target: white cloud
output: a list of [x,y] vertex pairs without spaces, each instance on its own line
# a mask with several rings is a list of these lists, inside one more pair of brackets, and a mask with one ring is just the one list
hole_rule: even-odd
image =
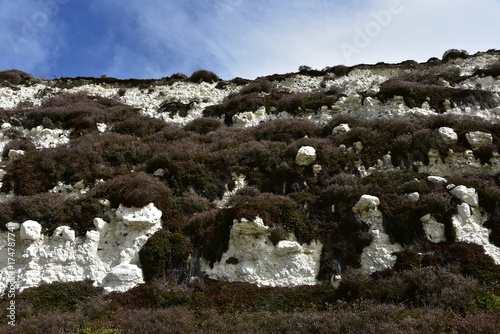
[[[108,22],[104,25],[100,41],[82,41],[81,45],[98,45],[92,50],[81,50],[92,56],[103,74],[118,77],[161,77],[177,72],[188,74],[200,68],[212,70],[224,78],[239,76],[250,78],[275,73],[295,71],[301,64],[319,68],[341,64],[352,65],[357,63],[396,62],[408,59],[424,61],[433,56],[439,57],[449,48],[462,48],[473,52],[497,47],[500,9],[500,0],[486,0],[473,3],[469,0],[352,0],[182,0],[94,0],[86,3],[101,17],[105,17]],[[0,0],[0,68],[16,67],[30,72],[43,73],[54,67],[59,53],[66,48],[66,33],[61,23],[65,19],[54,15],[29,38],[22,39],[22,52],[16,53],[7,36],[23,36],[23,18],[33,21],[33,15],[40,11],[39,0]],[[393,2],[399,2],[403,10],[384,17]],[[367,29],[371,36],[364,41],[360,34]],[[345,46],[352,46],[349,53]],[[81,75],[87,75],[83,67]]]
[[60,22],[58,21],[57,14],[54,7],[48,7],[44,8],[40,6],[41,1],[29,0],[12,1],[6,0],[0,0],[0,51],[2,55],[0,59],[0,68],[3,69],[15,68],[20,69],[35,75],[49,75],[49,71],[53,66],[58,54],[65,45],[64,31]]
[[[134,42],[124,48],[129,50],[131,58],[142,66],[132,66],[135,76],[140,76],[143,68],[155,68],[153,72],[167,75],[173,72],[183,71],[187,74],[199,68],[207,68],[226,78],[241,76],[250,78],[271,73],[295,71],[302,64],[318,68],[339,64],[374,63],[379,61],[394,62],[409,59],[424,61],[433,56],[441,56],[448,48],[465,48],[472,52],[494,48],[495,36],[500,29],[497,18],[500,13],[499,2],[494,0],[485,0],[480,3],[463,0],[422,1],[396,0],[329,1],[325,0],[307,1],[220,0],[190,1],[183,2],[154,0],[147,3],[131,0],[123,7],[118,0],[108,0],[105,7],[119,16],[124,13],[133,23],[127,21],[128,28],[127,37]],[[359,43],[359,35],[367,29],[372,32],[366,43]],[[356,52],[350,54],[345,52],[345,45],[353,46]],[[400,6],[388,17],[383,15]],[[119,67],[115,66],[109,70],[119,72]],[[150,76],[143,71],[142,76]]]

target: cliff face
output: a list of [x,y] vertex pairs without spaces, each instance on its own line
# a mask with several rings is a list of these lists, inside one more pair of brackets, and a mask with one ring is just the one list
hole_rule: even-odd
[[500,264],[500,52],[493,51],[468,57],[446,57],[446,61],[433,59],[426,63],[361,65],[350,68],[338,66],[318,71],[304,67],[297,73],[259,78],[252,81],[239,78],[225,82],[205,70],[198,73],[193,80],[178,76],[156,80],[119,80],[111,78],[69,78],[39,80],[13,71],[0,72],[0,187],[0,258],[0,279],[2,292],[11,280],[21,289],[46,283],[91,280],[106,291],[124,291],[151,279],[169,279],[184,283],[204,275],[215,279],[284,287],[328,283],[338,287],[345,269],[360,267],[367,275],[405,265],[405,253],[415,254],[414,266],[465,264],[457,255],[471,243],[481,245],[479,257],[496,273]]

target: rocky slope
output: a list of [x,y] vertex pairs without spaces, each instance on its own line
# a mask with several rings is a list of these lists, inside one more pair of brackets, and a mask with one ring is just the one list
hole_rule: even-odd
[[[69,78],[39,80],[16,70],[0,72],[0,188],[0,291],[13,281],[20,290],[46,283],[91,280],[106,292],[127,290],[143,282],[158,279],[187,283],[204,276],[218,280],[248,282],[261,286],[286,287],[321,284],[341,285],[343,273],[350,268],[361,268],[366,275],[409,266],[459,266],[464,274],[487,280],[498,280],[500,261],[500,52],[491,51],[470,56],[455,51],[421,64],[410,61],[404,63],[332,67],[320,71],[301,66],[299,73],[226,81],[207,71],[196,72],[189,78],[181,75],[155,80],[119,80],[111,78]],[[470,269],[473,260],[485,264],[481,270]]]

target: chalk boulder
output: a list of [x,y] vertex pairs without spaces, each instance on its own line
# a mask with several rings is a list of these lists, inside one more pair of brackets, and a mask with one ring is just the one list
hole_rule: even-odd
[[317,157],[315,148],[310,146],[302,146],[298,151],[296,157],[295,162],[296,160],[297,165],[302,166],[307,166],[311,164],[315,161]]
[[473,150],[476,150],[491,145],[493,141],[493,136],[490,134],[485,132],[477,131],[473,131],[475,132],[470,132],[466,134],[466,138]]
[[448,144],[453,144],[457,142],[458,140],[458,136],[454,129],[447,127],[442,127],[438,129],[439,134],[444,142]]
[[21,224],[20,236],[22,240],[30,240],[34,241],[39,239],[41,235],[42,226],[37,222],[32,220],[28,220]]

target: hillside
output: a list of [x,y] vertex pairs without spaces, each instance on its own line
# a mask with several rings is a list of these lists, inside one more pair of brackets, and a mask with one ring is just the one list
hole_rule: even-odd
[[452,49],[442,57],[419,63],[336,66],[318,70],[302,65],[297,73],[271,75],[251,80],[241,78],[225,81],[206,70],[149,80],[80,77],[45,80],[14,69],[0,72],[0,288],[2,296],[2,332],[14,320],[17,332],[73,333],[238,332],[334,333],[359,332],[409,333],[430,332],[491,333],[500,331],[500,51],[492,50],[471,55]]

